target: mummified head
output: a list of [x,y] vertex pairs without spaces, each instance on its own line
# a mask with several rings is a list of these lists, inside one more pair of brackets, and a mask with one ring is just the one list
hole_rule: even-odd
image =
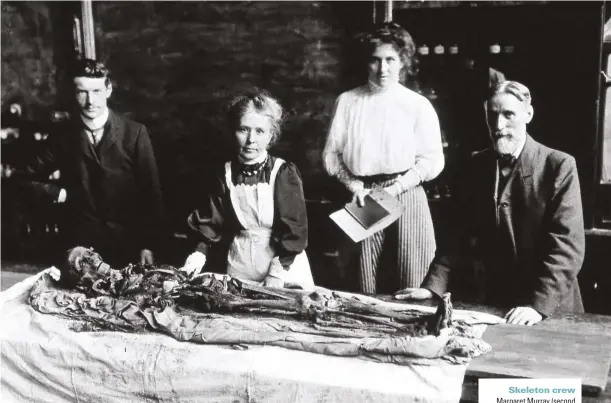
[[68,267],[74,272],[78,273],[82,278],[87,277],[96,277],[99,271],[107,266],[103,261],[100,255],[91,248],[81,247],[83,246],[78,246],[69,250],[67,258]]

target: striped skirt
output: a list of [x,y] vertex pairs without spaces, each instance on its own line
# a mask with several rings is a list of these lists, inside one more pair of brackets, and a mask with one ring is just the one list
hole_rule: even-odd
[[[398,196],[398,200],[406,206],[406,210],[397,221],[388,227],[374,234],[361,242],[359,269],[359,279],[360,291],[366,293],[393,293],[403,288],[420,286],[435,255],[436,245],[433,224],[426,194],[422,186],[418,186]],[[375,184],[385,187],[395,183],[393,179]]]

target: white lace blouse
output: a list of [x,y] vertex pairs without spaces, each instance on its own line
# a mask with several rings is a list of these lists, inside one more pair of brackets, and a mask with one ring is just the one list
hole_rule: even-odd
[[398,180],[403,189],[407,190],[421,183],[435,178],[444,168],[444,158],[438,117],[431,103],[424,97],[398,83],[386,88],[379,87],[370,82],[340,95],[336,101],[332,121],[323,155],[324,165],[329,174],[337,177],[353,192],[364,187],[357,177],[385,174],[409,171]]

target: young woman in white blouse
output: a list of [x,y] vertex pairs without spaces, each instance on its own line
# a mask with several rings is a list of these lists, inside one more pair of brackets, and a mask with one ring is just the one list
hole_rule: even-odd
[[[323,157],[326,170],[346,186],[361,205],[365,196],[373,186],[382,186],[387,192],[396,197],[406,206],[406,211],[394,224],[364,240],[361,245],[359,277],[360,291],[366,293],[393,292],[406,287],[419,287],[434,256],[436,247],[433,225],[425,192],[421,184],[437,177],[444,167],[444,158],[438,117],[432,105],[426,98],[402,85],[408,77],[414,74],[413,60],[415,52],[415,45],[409,33],[396,23],[385,23],[358,37],[368,68],[368,83],[341,94],[337,99]],[[396,259],[390,264],[379,264],[383,251]]]

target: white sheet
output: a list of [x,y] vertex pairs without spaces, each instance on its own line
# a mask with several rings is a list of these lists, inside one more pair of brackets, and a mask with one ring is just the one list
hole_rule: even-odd
[[273,347],[253,347],[243,351],[215,346],[180,342],[168,336],[157,334],[128,334],[113,332],[80,333],[69,330],[67,319],[37,313],[27,303],[28,291],[41,274],[26,279],[0,294],[1,384],[1,402],[301,402],[459,402],[466,366],[441,363],[437,366],[412,367],[378,363],[351,358],[334,357]]

